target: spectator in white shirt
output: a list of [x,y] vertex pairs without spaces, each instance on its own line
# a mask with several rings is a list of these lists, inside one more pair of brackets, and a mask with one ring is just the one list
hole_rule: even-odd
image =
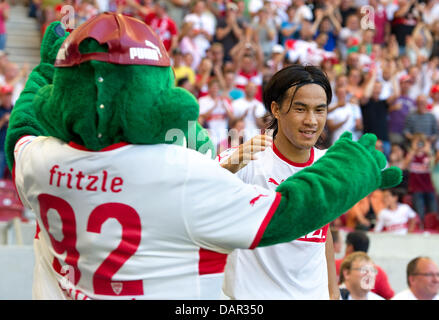
[[334,143],[341,135],[344,131],[348,131],[353,133],[353,140],[357,140],[360,138],[362,129],[363,129],[362,120],[361,110],[359,106],[348,101],[347,98],[347,90],[345,86],[340,86],[336,88],[337,102],[329,107],[328,114],[327,122],[328,128],[331,134],[331,143]]
[[213,39],[215,33],[216,23],[216,19],[214,15],[207,9],[205,0],[197,0],[194,4],[191,13],[187,15],[184,19],[184,23],[190,22],[196,34],[195,41],[200,52],[203,58],[207,50],[210,46]]
[[392,300],[439,300],[439,270],[437,265],[430,257],[416,257],[407,264],[407,279],[408,289],[404,290],[393,297]]
[[232,108],[234,117],[244,119],[245,127],[244,142],[259,134],[261,134],[260,129],[264,127],[264,122],[263,118],[267,112],[264,106],[260,101],[255,98],[257,91],[257,85],[249,80],[245,88],[245,97],[232,101]]
[[416,219],[416,213],[409,205],[399,202],[399,191],[396,189],[389,189],[383,191],[383,201],[386,207],[378,213],[376,225],[374,231],[376,232],[385,231],[390,232],[396,234],[405,234],[408,232],[413,232],[415,228]]

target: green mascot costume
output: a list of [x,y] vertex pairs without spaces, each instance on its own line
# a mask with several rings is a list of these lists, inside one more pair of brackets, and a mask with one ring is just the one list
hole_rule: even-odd
[[384,155],[375,149],[376,136],[366,134],[356,143],[346,133],[312,166],[301,171],[280,184],[276,192],[244,183],[213,160],[213,146],[206,132],[197,122],[199,108],[194,95],[174,85],[174,76],[166,50],[151,29],[138,20],[117,14],[103,13],[85,23],[70,34],[66,33],[59,22],[53,23],[47,30],[41,46],[41,62],[31,73],[24,89],[11,114],[6,143],[7,161],[23,204],[35,213],[38,225],[35,242],[34,298],[53,299],[196,299],[212,296],[212,290],[220,291],[221,284],[212,284],[213,275],[223,273],[226,255],[236,248],[252,248],[291,241],[322,227],[343,214],[357,202],[376,189],[391,187],[401,182],[401,170],[387,167]]

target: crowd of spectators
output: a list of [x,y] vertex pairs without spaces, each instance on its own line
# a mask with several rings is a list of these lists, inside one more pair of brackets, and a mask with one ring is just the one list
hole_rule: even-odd
[[[387,273],[377,264],[372,259],[368,254],[370,242],[369,237],[365,231],[356,230],[347,233],[344,239],[345,245],[344,256],[335,261],[336,267],[336,272],[340,289],[340,299],[346,300],[439,300],[439,269],[434,260],[427,256],[418,256],[410,260],[406,267],[406,278],[407,288],[399,292],[395,292],[390,283]],[[334,245],[334,253],[341,253],[343,241],[341,234],[337,228],[331,228],[331,232]]]
[[[270,120],[262,104],[262,91],[265,83],[274,73],[290,63],[320,65],[330,78],[334,94],[332,102],[328,109],[328,118],[321,146],[328,147],[345,131],[351,131],[355,140],[368,131],[378,136],[377,147],[385,153],[390,165],[396,165],[404,170],[404,181],[398,188],[398,203],[406,203],[417,213],[415,230],[423,230],[425,217],[437,212],[437,196],[439,192],[439,144],[438,140],[439,108],[439,0],[149,0],[31,0],[29,14],[40,22],[42,34],[50,22],[69,16],[69,23],[76,27],[99,12],[108,11],[121,13],[141,19],[151,26],[162,39],[174,66],[177,84],[192,92],[200,103],[200,121],[209,131],[219,153],[230,146],[229,130],[237,127],[242,135],[240,141],[245,141],[257,134]],[[335,223],[354,228],[372,231],[381,210],[393,210],[383,203],[370,205],[370,195]],[[380,220],[379,228],[386,229]],[[378,198],[383,198],[381,190]]]

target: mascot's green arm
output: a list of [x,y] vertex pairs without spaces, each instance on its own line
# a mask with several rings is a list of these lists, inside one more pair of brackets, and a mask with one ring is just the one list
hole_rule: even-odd
[[52,76],[53,76],[53,66],[46,63],[40,63],[30,74],[25,87],[22,92],[13,109],[10,119],[6,137],[5,146],[6,158],[9,169],[11,170],[14,162],[14,150],[16,142],[23,136],[28,135],[43,136],[47,134],[43,127],[41,126],[36,117],[35,111],[33,107],[33,100],[39,89],[49,84]]
[[399,168],[393,167],[383,170],[386,165],[385,155],[375,149],[376,136],[372,134],[366,134],[357,142],[352,141],[351,134],[345,133],[315,164],[300,171],[280,184],[276,191],[280,192],[282,196],[280,203],[269,223],[258,245],[260,247],[294,240],[320,228],[334,220],[352,207],[357,202],[378,188],[384,189],[398,185],[402,179],[402,172]]
[[51,85],[54,73],[54,62],[59,48],[68,34],[63,31],[60,21],[51,24],[46,32],[42,42],[40,51],[41,59],[40,64],[35,67],[30,74],[25,86],[11,113],[5,144],[6,159],[9,169],[12,170],[14,159],[14,150],[16,142],[22,137],[26,135],[45,136],[49,135],[37,119],[33,103],[35,97],[38,91],[42,88],[49,90]]

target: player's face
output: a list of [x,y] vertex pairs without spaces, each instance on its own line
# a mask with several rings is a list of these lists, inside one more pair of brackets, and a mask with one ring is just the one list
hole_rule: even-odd
[[[295,87],[290,88],[285,98],[281,104],[280,109],[276,103],[272,103],[273,114],[278,121],[278,135],[284,136],[290,143],[293,149],[310,149],[315,145],[325,126],[327,115],[327,99],[325,91],[320,85],[314,84],[307,84],[298,89],[296,93],[292,105],[291,99],[296,89]],[[291,103],[291,109],[288,111],[290,105]]]

